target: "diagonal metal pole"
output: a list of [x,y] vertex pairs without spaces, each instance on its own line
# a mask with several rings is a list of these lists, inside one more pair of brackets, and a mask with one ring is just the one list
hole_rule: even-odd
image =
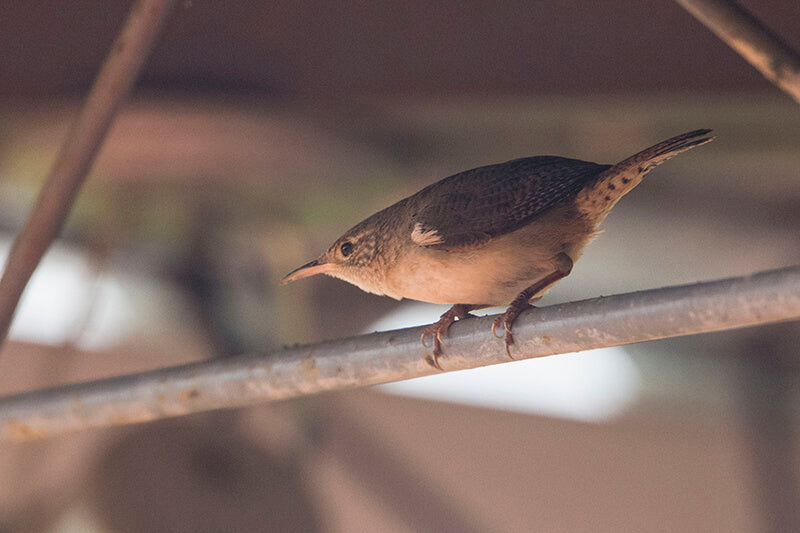
[[5,340],[18,303],[27,283],[48,248],[62,228],[74,201],[117,111],[127,96],[158,35],[162,25],[175,0],[138,0],[132,8],[125,25],[116,39],[76,121],[63,144],[55,162],[22,230],[13,243],[0,282],[0,345]]
[[[437,373],[425,360],[430,355],[420,342],[422,326],[291,348],[263,355],[238,356],[37,391],[0,399],[0,439],[42,438],[80,429],[149,421],[193,413],[394,381]],[[536,309],[523,313],[515,324],[514,356],[522,359],[777,322],[800,319],[800,265],[744,277],[637,292]],[[441,364],[448,371],[508,362],[503,341],[492,337],[490,329],[493,316],[458,321],[450,330]]]
[[754,16],[733,0],[675,0],[682,6],[757,69],[766,78],[793,98],[796,102],[800,103],[800,55],[778,36]]

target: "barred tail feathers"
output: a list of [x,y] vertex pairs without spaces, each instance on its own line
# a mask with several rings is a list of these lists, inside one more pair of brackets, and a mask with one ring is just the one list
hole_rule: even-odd
[[708,135],[713,131],[709,129],[701,129],[682,134],[659,143],[636,154],[614,165],[602,173],[592,184],[587,186],[577,195],[576,203],[580,211],[591,217],[604,218],[621,197],[626,194],[641,182],[644,175],[657,166],[680,153],[709,142],[716,137]]

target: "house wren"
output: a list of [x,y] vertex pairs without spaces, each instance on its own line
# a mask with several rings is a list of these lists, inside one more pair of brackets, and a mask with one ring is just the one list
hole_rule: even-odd
[[512,326],[518,315],[539,299],[553,284],[568,275],[588,242],[598,233],[598,226],[621,197],[634,188],[651,169],[679,153],[713,140],[709,129],[701,129],[670,138],[611,166],[554,156],[529,157],[469,170],[443,179],[367,218],[342,235],[323,255],[286,275],[284,283],[322,273],[348,281],[365,291],[381,295],[455,305],[424,331],[421,343],[433,338],[433,357],[427,360],[437,369],[444,335],[455,319],[466,319],[474,309],[509,304],[507,310],[495,319],[492,332],[503,326],[507,354],[513,342]]

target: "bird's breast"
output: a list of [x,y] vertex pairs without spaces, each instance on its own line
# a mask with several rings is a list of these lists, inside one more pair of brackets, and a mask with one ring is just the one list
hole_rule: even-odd
[[475,249],[451,251],[415,247],[397,259],[387,277],[387,293],[399,297],[435,303],[458,303],[482,305],[506,305],[520,292],[547,273],[551,257],[548,251],[532,248],[520,249],[501,237]]
[[407,298],[435,303],[489,305],[507,305],[521,292],[555,270],[559,254],[566,253],[574,261],[578,260],[584,247],[595,234],[593,226],[583,223],[577,224],[567,209],[562,212],[556,212],[516,231],[494,238],[476,247],[445,250],[420,246],[407,246],[405,253],[399,255],[389,268],[385,280],[384,293],[397,298]]

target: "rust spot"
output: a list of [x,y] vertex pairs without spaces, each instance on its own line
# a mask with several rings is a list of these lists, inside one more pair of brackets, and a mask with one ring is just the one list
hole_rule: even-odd
[[548,344],[553,342],[553,338],[551,336],[547,335],[542,335],[541,338],[543,342]]
[[309,357],[300,361],[300,364],[302,369],[306,375],[306,377],[312,380],[316,380],[319,375],[319,370],[313,355]]
[[17,440],[37,440],[45,438],[47,436],[45,432],[34,429],[16,419],[11,419],[4,423],[4,432],[10,435],[11,438]]
[[394,336],[390,336],[387,341],[387,343],[391,345],[395,343],[396,342],[396,338]]
[[611,197],[607,195],[606,195],[604,199],[606,200],[604,201],[610,201],[611,199]]
[[136,417],[131,417],[123,413],[115,412],[109,419],[112,425],[121,425],[130,423],[136,420]]
[[609,183],[608,185],[608,189],[611,190],[615,190],[616,187],[615,186],[613,183]]
[[181,393],[180,398],[183,401],[187,401],[195,399],[200,397],[200,393],[196,388],[192,387],[192,388],[185,390]]
[[631,180],[629,178],[623,177],[622,176],[621,180],[623,184],[628,184]]

